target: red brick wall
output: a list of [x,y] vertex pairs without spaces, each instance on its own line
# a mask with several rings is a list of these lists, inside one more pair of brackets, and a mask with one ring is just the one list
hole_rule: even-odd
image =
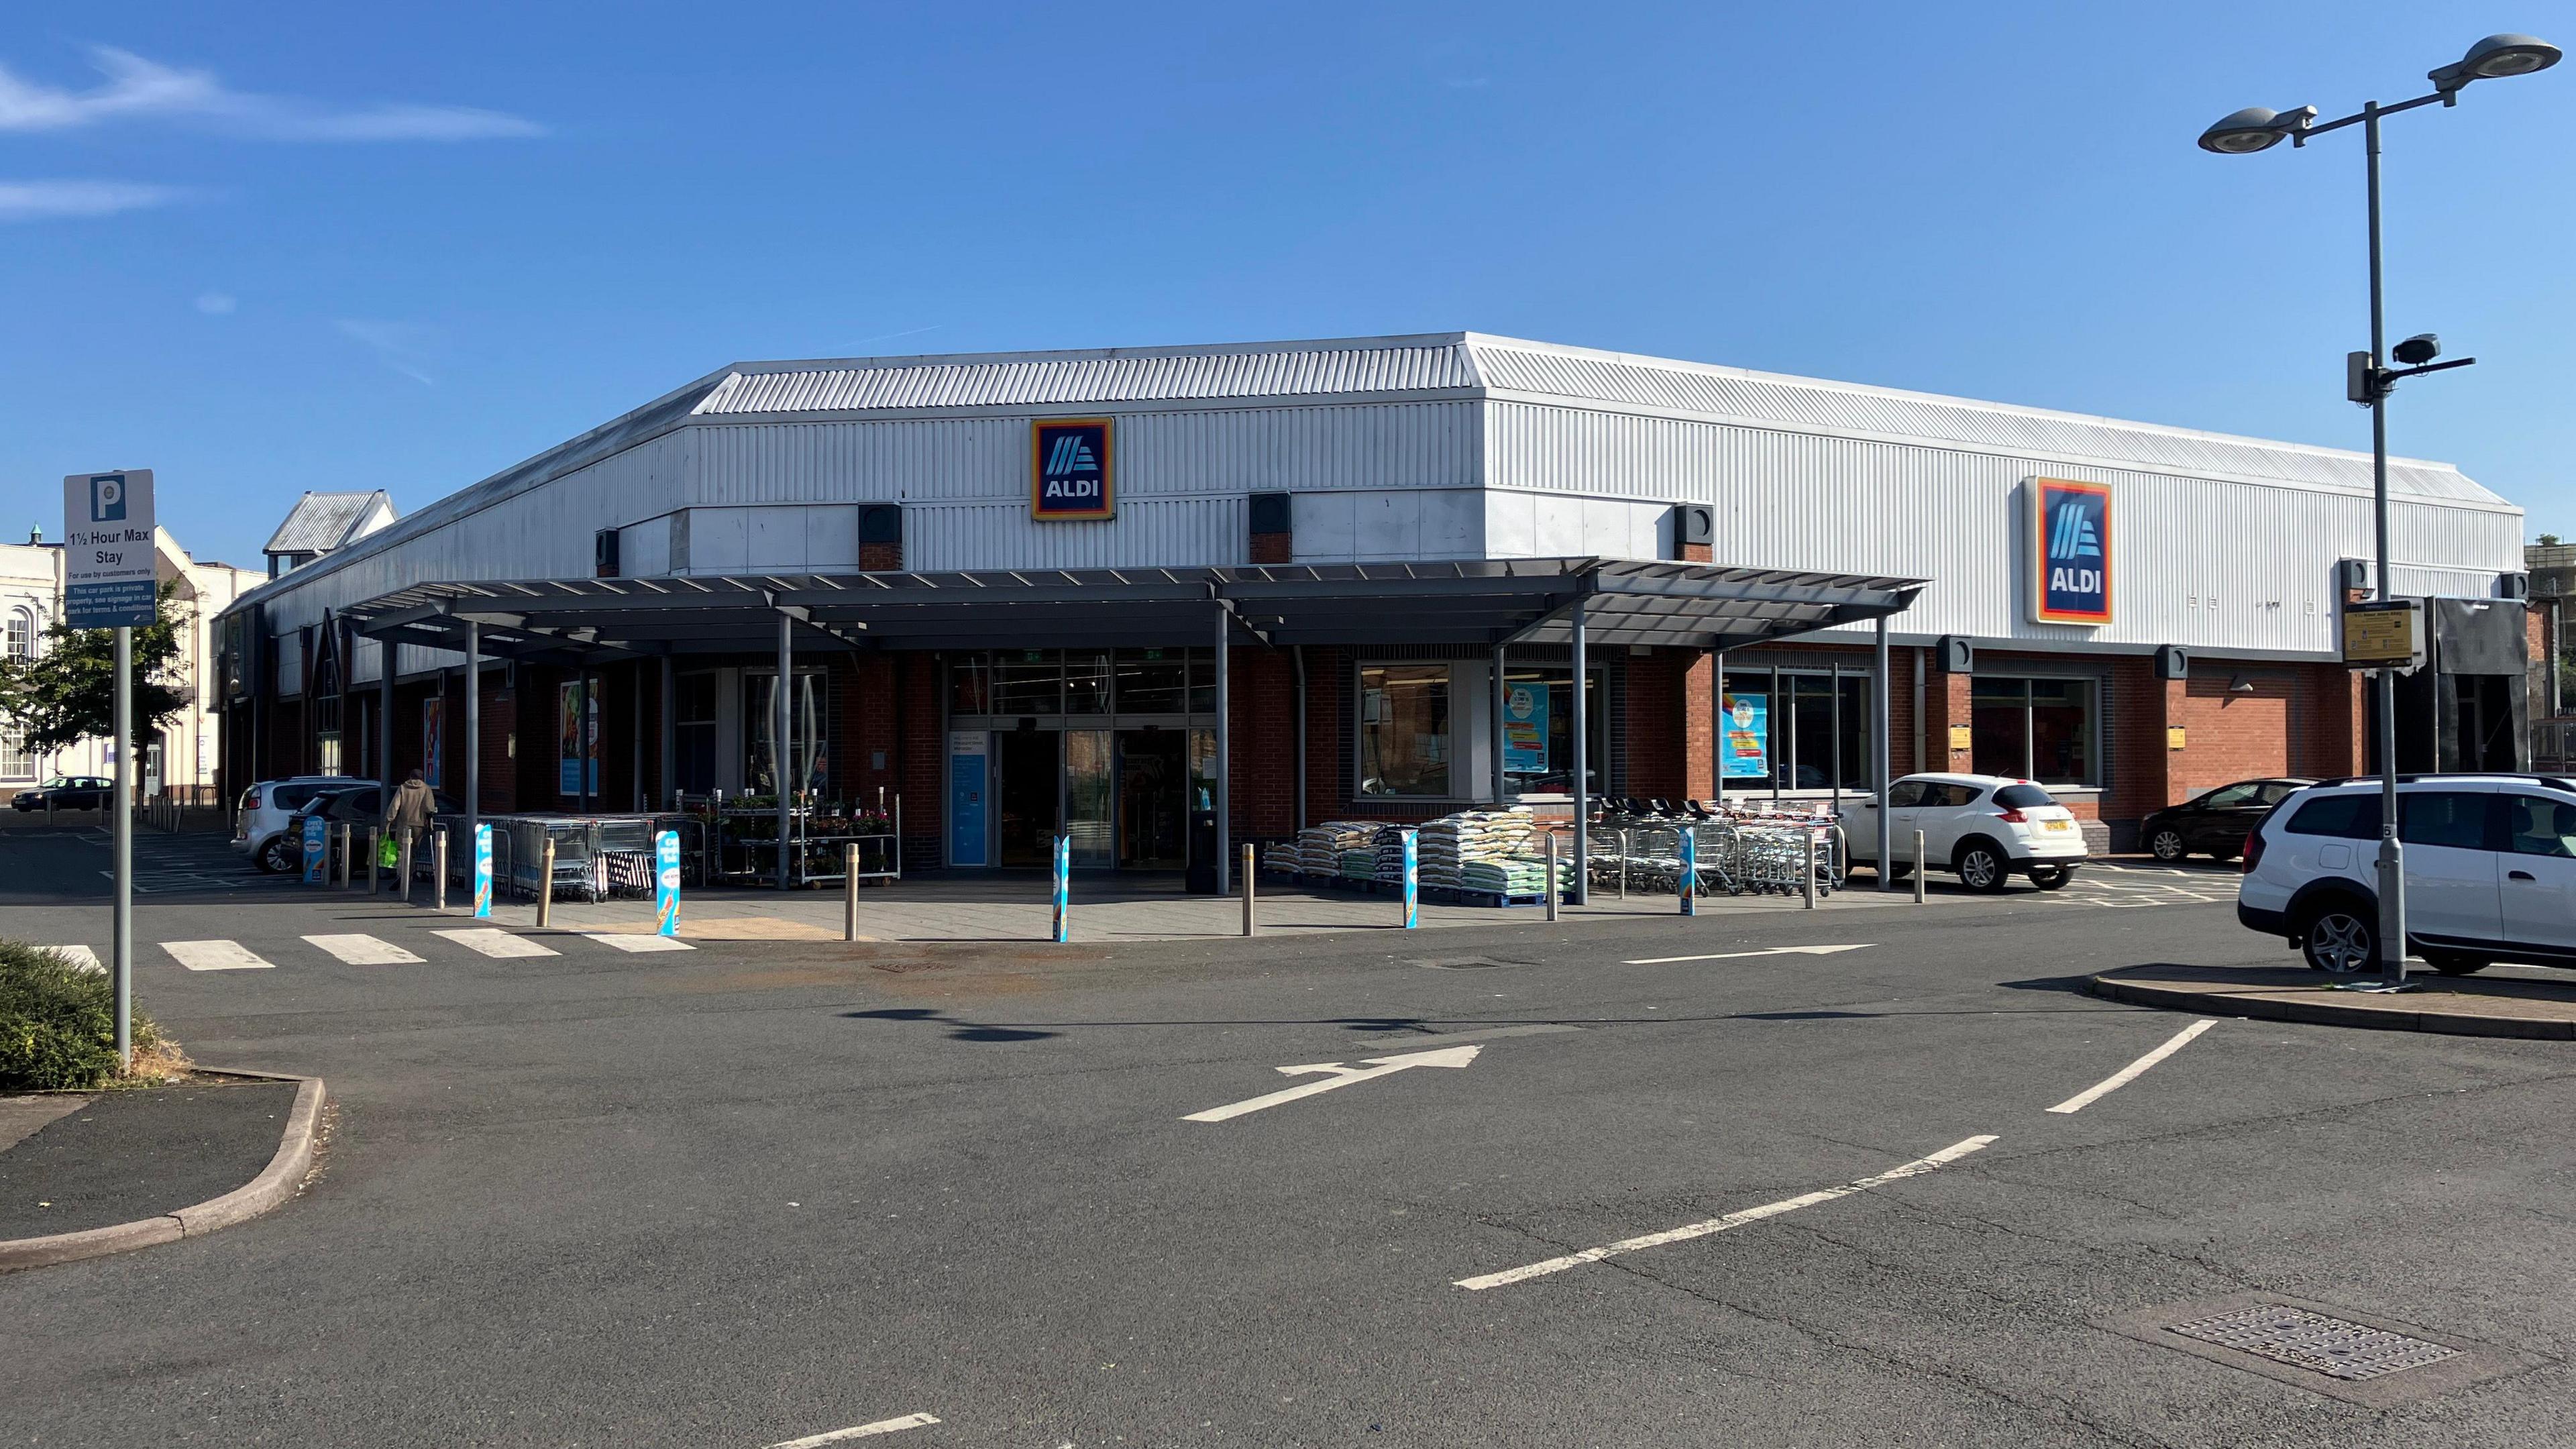
[[[502,690],[503,675],[495,672],[483,676],[478,725],[481,743],[478,810],[507,812],[518,798],[518,762],[512,750],[519,700],[516,693]],[[461,697],[456,704],[460,716],[455,727],[461,741],[463,728]],[[461,793],[464,782],[461,773],[450,784],[451,791]]]
[[1683,652],[1661,649],[1652,655],[1626,657],[1625,679],[1626,779],[1611,785],[1618,793],[1651,798],[1686,796],[1687,770],[1683,751],[1688,737],[1683,716]]
[[[896,676],[897,655],[861,654],[835,675],[839,693],[835,713],[840,740],[837,772],[853,800],[874,809],[881,788],[889,797],[901,788],[903,767],[898,740]],[[881,753],[885,762],[881,769],[875,762]]]
[[1311,825],[1345,815],[1342,779],[1349,746],[1345,733],[1350,707],[1346,692],[1348,664],[1343,649],[1314,645],[1306,649],[1307,711],[1307,819]]
[[1716,764],[1712,658],[1703,650],[1680,651],[1681,667],[1676,680],[1679,736],[1683,755],[1681,788],[1685,798],[1703,800],[1713,797]]
[[1286,533],[1254,533],[1249,536],[1249,562],[1256,565],[1288,564],[1293,562],[1293,535]]
[[1294,833],[1295,761],[1293,661],[1284,650],[1239,645],[1228,650],[1229,690],[1229,830],[1238,840],[1283,837]]
[[859,547],[859,568],[863,571],[899,572],[903,567],[903,549],[901,543],[863,543]]
[[924,868],[937,866],[944,860],[944,775],[946,742],[942,734],[941,667],[936,655],[907,651],[896,656],[894,667],[902,739],[899,753],[890,751],[890,763],[898,764],[904,815],[903,848],[906,860]]

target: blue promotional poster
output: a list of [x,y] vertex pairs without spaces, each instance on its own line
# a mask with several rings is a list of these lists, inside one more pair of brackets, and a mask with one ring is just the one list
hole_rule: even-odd
[[493,870],[494,862],[492,825],[478,823],[474,830],[473,849],[473,917],[490,918],[493,898]]
[[957,731],[950,736],[950,826],[949,863],[958,866],[978,866],[986,864],[986,808],[988,735],[979,731]]
[[656,932],[663,937],[675,937],[680,925],[681,860],[679,836],[676,831],[661,831],[656,838]]
[[303,823],[302,841],[303,883],[310,884],[320,880],[325,870],[326,845],[325,840],[325,821],[318,815],[307,815]]
[[1544,773],[1548,767],[1549,692],[1542,682],[1525,681],[1509,684],[1504,693],[1504,752],[1507,773]]
[[1767,753],[1768,736],[1767,695],[1760,693],[1730,692],[1724,696],[1721,748],[1724,779],[1768,779],[1771,773]]

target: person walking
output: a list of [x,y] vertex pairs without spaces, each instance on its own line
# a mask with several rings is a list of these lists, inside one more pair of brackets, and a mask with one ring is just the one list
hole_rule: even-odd
[[[436,807],[435,795],[420,769],[414,768],[387,800],[383,815],[387,843],[402,842],[401,858],[407,861],[411,858],[410,843],[424,841]],[[399,894],[408,898],[412,883],[406,878],[398,885]]]

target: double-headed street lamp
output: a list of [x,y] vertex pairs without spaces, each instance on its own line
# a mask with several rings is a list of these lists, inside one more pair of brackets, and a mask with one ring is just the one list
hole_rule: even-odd
[[[2434,93],[2386,107],[2368,100],[2357,114],[2319,124],[2313,105],[2281,113],[2255,106],[2231,113],[2208,128],[2198,140],[2202,149],[2221,154],[2251,154],[2288,139],[2299,148],[2311,137],[2359,123],[2364,128],[2367,174],[2370,349],[2348,358],[2347,394],[2372,412],[2378,599],[2392,604],[2385,401],[2396,382],[2402,378],[2471,364],[2474,357],[2438,364],[2439,342],[2428,333],[2398,343],[2393,360],[2408,365],[2394,370],[2381,365],[2390,355],[2384,345],[2380,189],[2380,117],[2433,104],[2455,105],[2459,91],[2473,81],[2530,74],[2558,63],[2560,48],[2524,34],[2498,34],[2477,41],[2460,61],[2428,72]],[[2403,862],[2396,783],[2394,669],[2380,670],[2376,730],[2381,769],[2381,843],[2377,864],[2382,990],[2404,990],[2406,946]]]

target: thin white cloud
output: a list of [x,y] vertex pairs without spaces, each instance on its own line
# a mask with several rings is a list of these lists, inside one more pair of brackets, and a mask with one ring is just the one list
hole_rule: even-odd
[[210,71],[178,69],[113,47],[94,47],[90,53],[105,82],[79,91],[28,81],[0,66],[0,131],[40,131],[70,129],[128,118],[166,118],[193,122],[238,135],[271,140],[345,142],[406,140],[447,141],[530,137],[545,134],[543,127],[524,118],[481,108],[394,103],[342,108],[304,100],[232,90]]
[[197,296],[194,304],[197,311],[210,316],[230,315],[237,310],[238,300],[235,296],[222,292],[210,291]]
[[67,218],[98,217],[170,204],[188,195],[184,188],[138,183],[90,180],[48,180],[40,181],[0,181],[0,223]]
[[435,386],[435,379],[423,369],[424,354],[421,346],[427,330],[411,324],[360,319],[337,319],[335,325],[342,333],[363,345],[386,367],[425,385]]

